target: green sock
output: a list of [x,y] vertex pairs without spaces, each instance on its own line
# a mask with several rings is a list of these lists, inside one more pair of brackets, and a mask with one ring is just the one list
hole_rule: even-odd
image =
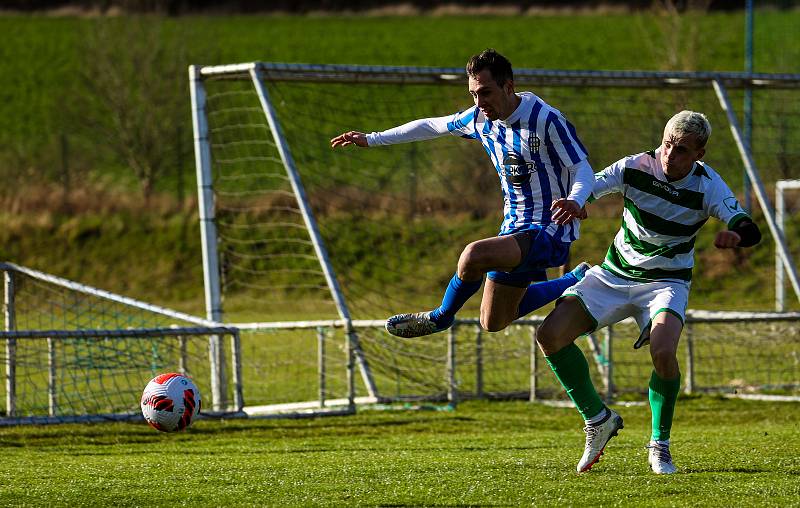
[[605,406],[597,393],[591,380],[588,363],[583,352],[573,343],[553,354],[545,357],[550,367],[585,420],[595,416],[604,410]]
[[680,390],[680,373],[676,378],[667,380],[661,379],[655,371],[653,371],[649,383],[649,399],[652,416],[652,440],[666,440],[670,439],[670,434],[676,401]]

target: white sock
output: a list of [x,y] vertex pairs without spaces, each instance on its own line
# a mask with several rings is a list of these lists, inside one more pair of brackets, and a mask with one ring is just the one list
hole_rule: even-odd
[[584,421],[588,425],[595,425],[599,423],[609,414],[609,410],[607,408],[603,408],[600,413]]

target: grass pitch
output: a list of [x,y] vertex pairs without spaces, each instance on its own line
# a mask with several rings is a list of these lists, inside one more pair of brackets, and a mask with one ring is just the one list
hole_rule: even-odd
[[168,506],[514,505],[567,506],[800,506],[800,446],[798,440],[800,405],[793,403],[770,403],[703,397],[679,400],[673,433],[673,454],[680,473],[665,478],[649,473],[644,446],[650,433],[648,406],[617,407],[625,420],[625,429],[611,442],[603,459],[588,474],[576,475],[574,467],[583,449],[580,417],[574,410],[519,402],[467,402],[452,411],[362,411],[354,416],[299,420],[199,420],[184,434],[160,434],[142,423],[0,428],[3,459],[0,463],[0,506]]

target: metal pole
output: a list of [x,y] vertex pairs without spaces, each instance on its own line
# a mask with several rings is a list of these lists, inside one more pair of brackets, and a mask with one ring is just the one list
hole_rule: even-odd
[[185,375],[187,372],[187,337],[185,336],[178,337],[179,345],[179,372]]
[[319,403],[321,408],[325,408],[326,388],[325,354],[325,329],[319,326],[317,329],[318,357],[319,394]]
[[234,392],[234,408],[237,412],[241,411],[244,406],[243,393],[242,364],[241,359],[241,339],[239,331],[236,331],[231,334],[231,350],[233,374]]
[[686,330],[686,342],[687,346],[686,371],[684,392],[688,394],[693,393],[695,385],[694,380],[694,349],[693,324],[687,321],[685,328]]
[[453,325],[448,331],[447,350],[447,363],[446,367],[447,375],[447,400],[452,405],[456,405],[458,401],[456,382],[456,330],[457,326]]
[[[776,311],[781,312],[785,311],[785,293],[784,270],[780,254],[776,248],[775,259],[775,303]],[[785,206],[782,182],[778,181],[776,185],[776,212],[775,221],[780,232],[785,235],[785,226],[784,222]]]
[[784,236],[777,226],[774,213],[754,162],[748,149],[744,146],[736,117],[732,108],[725,89],[719,80],[714,80],[712,83],[722,108],[727,114],[731,131],[743,161],[749,178],[752,184],[766,221],[776,243],[776,248],[779,252],[797,297],[800,301],[800,282],[798,278],[796,267],[786,244]]
[[482,400],[484,393],[484,384],[483,373],[484,375],[483,356],[482,329],[478,325],[476,336],[476,397]]
[[[6,357],[5,361],[6,379],[6,413],[8,417],[16,416],[16,338],[10,338],[6,340]],[[5,331],[16,331],[14,275],[11,271],[4,271],[4,307]]]
[[605,330],[604,347],[605,366],[604,381],[606,391],[605,402],[610,405],[613,401],[615,387],[613,381],[613,361],[612,359],[613,349],[612,345],[613,341],[613,326],[609,325]]
[[[745,17],[745,71],[748,75],[753,73],[753,27],[754,23],[753,0],[746,0]],[[752,144],[752,89],[749,84],[744,91],[744,115],[743,122],[744,126],[743,141],[747,150],[750,151]],[[751,186],[746,173],[743,174],[745,206],[747,210],[752,210]]]
[[354,332],[345,330],[345,350],[347,366],[347,384],[348,410],[355,412],[355,363],[353,341]]
[[[196,169],[198,186],[198,201],[204,275],[207,319],[217,322],[222,321],[222,310],[215,216],[215,208],[211,167],[211,156],[209,135],[206,114],[206,95],[199,66],[191,65],[189,69]],[[225,365],[220,336],[209,336],[209,353],[211,373],[212,403],[214,410],[223,410],[226,391],[225,380]]]
[[533,325],[530,340],[530,388],[529,401],[533,402],[537,400],[537,386],[538,352],[538,344],[536,338],[538,327],[539,326]]
[[48,398],[49,416],[56,416],[57,410],[57,398],[56,375],[56,347],[55,342],[51,337],[46,338],[48,350]]
[[348,334],[363,378],[368,392],[371,397],[378,397],[378,392],[370,368],[359,344],[358,338],[352,326],[350,313],[329,258],[328,253],[318,229],[316,221],[309,206],[305,191],[287,142],[284,136],[275,111],[270,100],[268,91],[263,83],[261,66],[250,68],[249,72],[267,120],[296,199],[328,286],[340,317],[345,321]]

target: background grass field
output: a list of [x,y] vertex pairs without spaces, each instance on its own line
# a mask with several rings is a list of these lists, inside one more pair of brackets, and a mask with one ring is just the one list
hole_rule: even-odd
[[618,407],[626,426],[591,472],[577,476],[574,468],[584,445],[580,419],[574,410],[520,402],[466,403],[454,411],[364,411],[355,416],[312,420],[262,420],[198,421],[185,434],[163,435],[142,424],[110,424],[1,428],[0,503],[5,506],[307,506],[376,505],[389,506],[516,505],[557,506],[676,506],[777,507],[800,506],[800,449],[797,444],[799,404],[752,402],[703,397],[679,400],[671,446],[680,474],[662,478],[649,473],[644,446],[649,436],[649,411],[646,406]]
[[[677,19],[648,12],[629,15],[554,15],[531,17],[390,17],[292,16],[143,18],[57,18],[42,16],[0,16],[0,32],[6,34],[0,60],[0,175],[8,183],[0,193],[0,258],[198,314],[203,312],[201,263],[194,196],[194,175],[186,68],[190,63],[211,64],[251,61],[409,65],[460,67],[468,55],[490,45],[507,55],[517,67],[576,69],[615,69],[737,71],[743,69],[744,19],[742,12],[689,14]],[[85,42],[102,36],[123,62],[138,44],[171,50],[161,77],[171,85],[171,96],[181,107],[173,121],[184,127],[165,155],[166,166],[149,201],[142,201],[134,174],[86,126],[98,105],[78,99],[87,94],[86,84],[97,78],[86,72],[99,55]],[[795,10],[758,10],[755,24],[756,72],[799,72],[800,49],[795,28],[800,14]],[[705,299],[713,308],[754,307],[732,296],[743,290],[768,307],[771,298],[770,275],[745,270],[740,278],[697,280],[695,291],[729,285]],[[609,235],[602,233],[596,246],[578,242],[576,258],[605,249]],[[70,175],[70,194],[62,199],[64,165]],[[758,266],[769,266],[771,253],[765,248],[754,254],[763,258]],[[134,70],[122,68],[123,79],[142,79]],[[413,261],[420,252],[407,250],[407,261]],[[602,230],[614,231],[613,222]],[[595,161],[598,167],[611,161]]]
[[[516,402],[467,402],[452,411],[364,411],[352,417],[311,420],[199,420],[186,434],[162,435],[141,423],[0,428],[0,504],[8,506],[191,505],[459,505],[800,506],[797,403],[776,404],[701,397],[680,400],[673,435],[675,460],[682,474],[666,479],[649,474],[643,447],[648,437],[649,414],[645,405],[620,408],[627,426],[592,474],[578,476],[573,472],[584,442],[575,410]],[[150,301],[203,314],[202,278],[196,214],[186,65],[254,61],[407,65],[460,67],[469,54],[495,46],[521,68],[739,71],[743,68],[743,14],[734,12],[686,16],[676,25],[651,14],[520,17],[196,17],[143,19],[175,51],[171,71],[163,74],[185,106],[178,116],[184,127],[150,200],[142,200],[133,173],[82,127],[76,99],[85,89],[81,73],[94,57],[83,41],[103,30],[121,35],[108,41],[124,61],[128,19],[0,16],[0,100],[0,173],[6,184],[0,192],[0,258]],[[732,273],[706,273],[695,281],[696,308],[768,308],[772,307],[771,248],[763,247]],[[799,72],[798,11],[758,11],[755,39],[757,72]],[[619,220],[595,216],[595,231],[576,244],[576,259],[603,254]],[[466,233],[493,230],[497,225],[466,218],[459,228]],[[245,300],[225,302],[243,318],[258,319]],[[403,250],[401,262],[414,262],[426,248],[425,243]],[[69,196],[61,197],[65,162],[72,178]],[[284,319],[310,317],[311,312],[281,309]],[[710,230],[698,240],[698,251],[710,248]],[[389,244],[379,246],[381,256],[401,253]],[[302,386],[303,398],[312,387]]]

